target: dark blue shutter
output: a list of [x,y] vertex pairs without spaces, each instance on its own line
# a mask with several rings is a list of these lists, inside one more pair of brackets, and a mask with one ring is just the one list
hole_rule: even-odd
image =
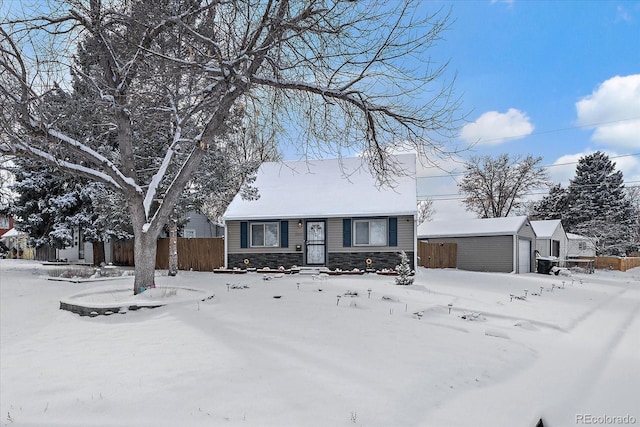
[[289,222],[287,221],[281,221],[280,224],[280,247],[285,248],[289,247],[288,240],[288,226]]
[[397,238],[398,228],[397,217],[390,217],[388,221],[389,228],[388,229],[389,236],[388,240],[389,246],[397,246],[398,244]]
[[248,248],[248,223],[246,222],[240,222],[240,247],[243,248]]
[[352,234],[351,229],[351,219],[347,218],[343,219],[343,247],[351,247],[351,238]]

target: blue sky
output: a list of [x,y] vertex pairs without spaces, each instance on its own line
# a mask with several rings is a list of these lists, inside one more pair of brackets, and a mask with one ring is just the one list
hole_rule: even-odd
[[[461,196],[457,193],[456,180],[463,170],[462,163],[472,155],[540,155],[554,182],[566,185],[575,172],[577,159],[597,150],[606,152],[623,172],[627,186],[640,186],[640,1],[608,0],[577,1],[507,0],[422,1],[426,15],[440,8],[445,12],[451,8],[452,22],[443,39],[432,52],[432,59],[437,62],[450,61],[446,77],[457,75],[455,90],[460,99],[467,121],[452,145],[475,144],[471,150],[462,153],[456,162],[442,162],[439,168],[419,170],[418,197],[434,199],[435,219],[453,219],[471,216],[460,203]],[[13,7],[20,2],[0,0],[0,10]]]
[[[575,172],[575,163],[580,157],[598,150],[606,152],[623,172],[628,186],[640,186],[640,1],[456,1],[424,2],[424,8],[452,7],[453,24],[433,54],[437,60],[451,59],[449,73],[457,72],[456,92],[461,98],[468,122],[461,130],[457,142],[477,142],[472,150],[462,154],[462,160],[473,155],[496,155],[504,153],[541,156],[553,180],[566,185]],[[450,163],[441,165],[454,173],[453,177],[419,179],[418,195],[431,198],[435,200],[436,220],[471,216],[460,204],[454,175],[463,170],[460,164]],[[442,176],[442,170],[422,170],[421,175]]]

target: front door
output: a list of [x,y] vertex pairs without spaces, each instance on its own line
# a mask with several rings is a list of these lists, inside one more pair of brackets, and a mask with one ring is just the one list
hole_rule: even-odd
[[306,265],[325,265],[326,247],[326,222],[323,220],[306,221]]

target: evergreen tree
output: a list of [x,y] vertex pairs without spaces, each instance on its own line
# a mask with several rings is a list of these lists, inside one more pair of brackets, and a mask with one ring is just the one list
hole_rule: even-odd
[[17,158],[12,171],[15,176],[15,182],[11,188],[19,196],[11,203],[10,212],[16,219],[16,228],[28,233],[35,248],[46,244],[56,248],[62,248],[73,243],[75,233],[81,232],[85,241],[103,241],[109,238],[128,238],[132,235],[127,230],[131,228],[124,211],[119,207],[124,203],[117,196],[98,183],[87,182],[46,164],[27,158]]
[[405,252],[403,250],[400,254],[401,261],[399,265],[397,265],[395,269],[398,274],[396,278],[396,285],[401,285],[405,286],[413,284],[414,280],[412,276],[412,271],[409,264],[409,260]]
[[567,190],[562,187],[561,184],[556,184],[551,187],[547,196],[534,204],[531,214],[531,218],[537,220],[563,219],[567,209],[568,203],[568,195]]
[[567,206],[566,213],[563,218],[563,225],[568,231],[596,238],[598,239],[597,251],[601,254],[623,254],[629,247],[632,241],[633,223],[633,208],[625,190],[622,172],[616,170],[615,165],[606,154],[598,151],[579,160],[576,170],[576,175],[570,182],[567,192]]
[[19,195],[11,206],[11,214],[16,218],[15,225],[17,229],[28,233],[35,247],[39,247],[47,243],[55,248],[62,248],[69,245],[73,242],[73,228],[69,226],[65,219],[78,213],[86,196],[78,182],[74,182],[63,174],[57,172],[54,168],[41,163],[22,158],[16,160],[16,166],[13,170],[16,179],[11,189]]

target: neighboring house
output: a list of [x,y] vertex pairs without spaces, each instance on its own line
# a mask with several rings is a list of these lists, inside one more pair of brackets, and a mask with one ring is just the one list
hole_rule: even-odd
[[567,256],[568,239],[560,220],[541,220],[537,221],[530,221],[536,235],[536,249],[538,252],[540,257],[548,257],[552,256],[561,259],[565,259]]
[[14,228],[12,228],[4,233],[0,239],[9,249],[9,257],[32,260],[35,258],[35,249],[29,246],[27,233],[19,231]]
[[457,268],[470,271],[527,273],[535,270],[535,258],[536,236],[531,224],[526,216],[447,221],[425,222],[418,227],[417,233],[419,241],[427,241],[431,243],[457,243]]
[[[224,237],[224,227],[209,220],[206,215],[200,213],[195,211],[190,211],[185,215],[188,219],[186,223],[182,228],[182,232],[180,237],[187,238],[203,238]],[[161,233],[161,237],[168,237],[168,233]]]
[[14,225],[14,221],[12,217],[1,215],[0,216],[0,237],[1,237],[7,232],[12,229]]
[[72,237],[73,241],[71,245],[61,249],[55,249],[55,260],[65,260],[74,263],[84,263],[93,264],[93,244],[84,241],[84,236],[80,229],[76,228],[71,232],[73,233]]
[[568,241],[567,250],[567,258],[594,257],[596,256],[596,248],[594,242],[588,237],[572,233],[566,233]]
[[395,178],[393,187],[377,187],[375,178],[360,158],[351,158],[265,163],[259,168],[254,186],[258,189],[258,200],[243,200],[240,194],[236,196],[223,216],[225,224],[225,252],[227,268],[240,267],[272,268],[298,266],[322,266],[334,269],[351,270],[355,268],[363,270],[369,266],[376,269],[393,268],[400,263],[399,252],[406,251],[414,269],[416,252],[415,223],[417,211],[415,169],[417,161],[412,153],[395,156],[407,175]]

